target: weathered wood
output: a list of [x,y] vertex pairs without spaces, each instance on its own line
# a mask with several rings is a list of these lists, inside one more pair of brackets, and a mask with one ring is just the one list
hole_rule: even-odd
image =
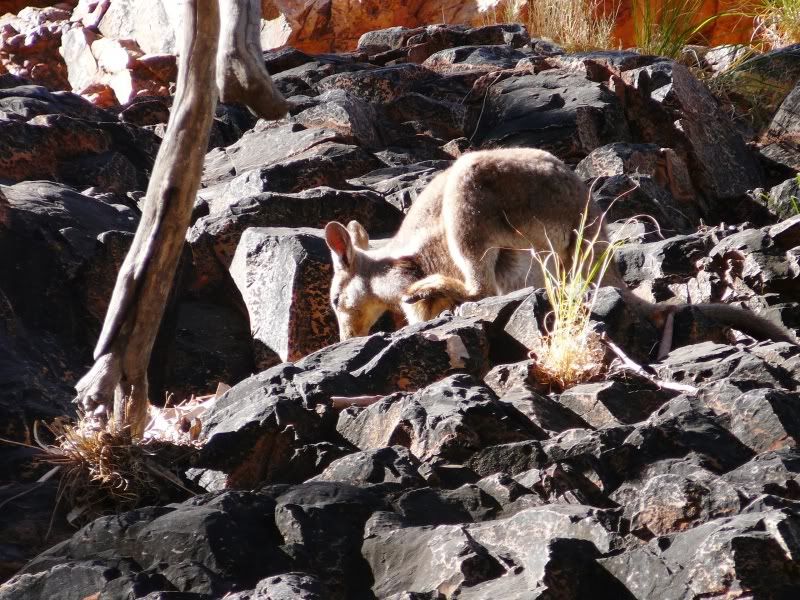
[[219,35],[219,13],[217,3],[204,0],[186,0],[184,4],[177,90],[166,132],[157,156],[148,188],[142,217],[131,247],[118,276],[104,324],[94,354],[96,362],[87,375],[76,386],[79,400],[87,411],[109,403],[113,392],[115,419],[130,427],[133,436],[141,436],[146,423],[148,402],[147,370],[153,345],[171,288],[201,177],[217,96],[215,69]]
[[265,66],[260,40],[261,8],[260,0],[219,0],[221,17],[220,34],[220,43],[217,59],[217,82],[221,102],[237,102],[248,105],[257,116],[266,119],[277,119],[283,117],[288,109],[288,105],[270,78]]
[[148,188],[142,217],[131,248],[120,270],[103,327],[94,354],[95,364],[76,386],[77,398],[86,411],[94,411],[114,401],[113,415],[120,425],[129,426],[134,436],[142,436],[149,406],[147,372],[153,346],[172,285],[200,180],[218,93],[228,102],[243,102],[262,118],[277,118],[286,114],[287,104],[272,82],[264,66],[259,37],[261,7],[259,0],[185,0],[184,5],[183,28],[179,36],[179,64],[177,90],[165,136],[156,159]]

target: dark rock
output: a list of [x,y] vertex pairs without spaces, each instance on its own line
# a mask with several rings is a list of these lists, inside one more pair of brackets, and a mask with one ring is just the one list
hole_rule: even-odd
[[662,148],[655,144],[640,144],[615,142],[595,149],[576,166],[576,173],[585,180],[600,177],[609,177],[617,175],[645,175],[651,177],[657,184],[670,191],[674,197],[685,202],[692,199],[695,195],[689,173],[685,163],[675,152],[668,148]]
[[497,45],[493,46],[462,46],[439,51],[431,55],[423,62],[423,66],[438,72],[446,72],[451,69],[481,69],[485,71],[513,68],[521,59],[526,58],[526,54],[507,45]]
[[606,382],[578,384],[558,396],[558,402],[568,408],[582,420],[594,427],[623,424],[633,424],[645,419],[676,393],[658,388],[655,384],[645,385],[620,381],[604,381]]
[[395,444],[403,445],[423,462],[440,459],[458,462],[485,447],[499,443],[524,440],[535,435],[523,421],[498,402],[496,397],[490,390],[464,375],[455,375],[444,379],[412,394],[396,393],[363,410],[347,409],[341,413],[337,428],[343,437],[361,449],[374,448]]
[[577,72],[583,72],[588,79],[601,83],[607,83],[613,74],[617,76],[627,71],[648,66],[666,59],[660,57],[644,55],[632,50],[597,50],[585,52],[579,52],[572,54],[566,54],[562,53],[550,60],[551,64]]
[[317,145],[328,142],[340,143],[346,141],[338,132],[326,129],[307,129],[298,124],[276,123],[261,121],[238,141],[229,147],[213,150],[206,156],[203,181],[207,186],[231,179],[236,176],[256,168],[287,160],[308,151]]
[[710,595],[750,593],[755,597],[776,598],[788,598],[800,591],[800,566],[797,561],[798,551],[797,536],[798,516],[780,511],[771,511],[715,520],[674,537],[663,555],[674,571],[678,571],[676,584],[681,581],[689,593]]
[[[523,301],[509,318],[504,330],[509,336],[526,348],[535,349],[539,347],[545,331],[544,325],[545,315],[551,310],[544,289],[532,293]],[[539,268],[538,265],[533,265],[534,269]]]
[[308,227],[321,228],[334,219],[346,223],[353,219],[358,220],[372,234],[384,234],[394,230],[400,222],[401,213],[370,191],[342,191],[323,187],[309,189],[297,194],[266,193],[234,199],[229,203],[223,199],[219,202],[211,200],[211,212],[208,216],[200,218],[187,235],[187,239],[192,248],[195,270],[195,288],[218,286],[228,278],[226,270],[230,265],[242,234],[247,227]]
[[473,131],[475,114],[472,107],[458,101],[433,97],[423,89],[418,92],[412,92],[403,94],[386,104],[385,111],[387,118],[397,124],[392,136],[394,138],[426,135],[438,140],[443,140],[463,137]]
[[626,507],[626,515],[631,519],[631,532],[645,540],[655,536],[661,536],[692,528],[717,518],[735,515],[741,510],[741,501],[733,486],[711,475],[704,477],[690,477],[674,474],[656,475],[647,481],[638,492],[636,501]]
[[420,464],[419,460],[404,447],[400,445],[372,450],[366,450],[350,454],[334,461],[319,475],[311,480],[316,481],[341,481],[353,484],[358,483],[376,484],[381,483],[396,483],[403,487],[418,487],[424,485],[424,481],[418,470]]
[[255,345],[255,357],[257,368],[264,369],[277,363],[276,355],[283,361],[293,361],[338,340],[338,329],[329,297],[330,282],[333,270],[323,231],[314,229],[262,228],[250,227],[243,233],[230,266],[231,277],[241,293],[249,315],[251,336]]
[[198,396],[209,393],[220,382],[233,386],[256,370],[247,318],[232,307],[198,301],[189,301],[178,304],[175,337],[169,350],[164,368],[165,387],[175,394],[173,401],[177,402],[194,394]]
[[456,489],[446,490],[427,487],[406,491],[391,502],[395,510],[410,525],[442,525],[485,521],[494,518],[500,512],[500,504],[478,485],[466,484]]
[[752,290],[760,294],[786,291],[791,293],[796,289],[797,281],[800,276],[800,268],[793,253],[771,235],[769,227],[761,229],[747,229],[724,238],[712,248],[709,254],[711,261],[710,268],[719,272],[729,270],[728,281],[740,280]]
[[[21,569],[30,558],[69,537],[75,530],[66,523],[64,507],[58,507],[58,483],[54,479],[44,483],[33,482],[27,483],[8,483],[0,486],[0,504],[3,508],[4,517],[0,525],[0,575],[0,582],[5,581]],[[7,480],[11,477],[1,476],[0,480]],[[4,596],[0,588],[0,597]]]
[[[316,576],[307,573],[297,572],[291,572],[268,577],[260,581],[254,591],[232,593],[226,596],[226,600],[324,600],[327,596],[327,592],[322,584]],[[163,600],[172,600],[168,598]]]
[[397,391],[414,391],[429,385],[454,372],[466,373],[476,377],[482,376],[488,369],[488,342],[486,329],[483,323],[475,319],[455,318],[442,318],[403,329],[393,334],[362,339],[362,351],[357,360],[349,363],[343,373],[336,357],[329,363],[329,355],[337,355],[339,347],[344,350],[346,358],[353,347],[344,342],[310,355],[297,364],[305,370],[296,383],[307,402],[325,401],[331,395],[390,394]]
[[793,177],[771,188],[768,193],[762,195],[759,199],[763,201],[769,210],[779,219],[787,219],[800,215],[800,181],[797,177]]
[[6,86],[0,85],[0,111],[4,120],[27,121],[37,116],[60,114],[76,119],[84,119],[90,121],[113,121],[114,117],[107,111],[100,109],[76,94],[60,91],[50,91],[43,86],[21,84]]
[[539,443],[535,441],[524,441],[495,445],[484,449],[472,455],[466,463],[474,472],[483,477],[498,473],[510,475],[516,475],[534,468],[540,468],[549,462]]
[[[82,598],[98,592],[114,597],[143,596],[154,590],[181,591],[219,597],[238,588],[252,589],[261,578],[293,569],[291,562],[279,548],[281,540],[272,518],[276,502],[263,494],[228,492],[221,495],[201,497],[187,503],[159,508],[154,507],[98,519],[83,528],[70,539],[41,554],[6,586],[14,592],[11,598],[36,597],[46,598],[65,597],[64,590],[69,590],[69,597]],[[61,587],[61,594],[54,594],[57,582]],[[124,559],[109,558],[114,555],[128,557]]]
[[274,158],[262,166],[244,172],[231,179],[228,183],[211,188],[202,193],[201,197],[211,197],[213,203],[215,197],[221,196],[234,199],[263,192],[279,192],[292,193],[319,186],[327,186],[339,188],[348,188],[346,180],[381,167],[382,163],[374,156],[357,146],[334,142],[322,142],[304,151],[282,159]]
[[384,146],[383,139],[385,135],[382,130],[380,118],[375,106],[340,89],[333,89],[317,96],[317,104],[295,115],[295,120],[306,127],[313,128],[324,128],[340,133],[344,138],[368,149],[376,149]]
[[[574,412],[558,401],[546,396],[541,395],[529,388],[520,386],[509,389],[500,396],[500,401],[511,405],[524,415],[534,424],[544,431],[559,433],[571,428],[589,428],[589,424],[581,418]],[[524,370],[524,377],[527,378],[530,361],[526,361],[522,366]],[[487,375],[487,384],[497,392],[496,388],[488,381],[489,375]]]
[[800,44],[792,44],[761,54],[756,54],[737,65],[730,75],[732,85],[730,86],[735,96],[757,98],[760,106],[767,114],[772,115],[790,93],[795,89],[800,78]]
[[348,180],[348,184],[367,187],[382,195],[386,201],[405,213],[413,203],[421,192],[436,175],[450,166],[451,161],[424,161],[424,162],[407,165],[390,167],[370,172],[360,177]]
[[117,250],[117,238],[127,239],[121,244],[125,252],[138,217],[132,210],[120,205],[110,205],[80,194],[65,186],[49,182],[23,182],[10,186],[0,186],[0,312],[0,370],[4,384],[0,393],[4,437],[29,441],[27,430],[35,419],[74,414],[69,402],[76,375],[88,360],[106,308],[121,257]]
[[664,61],[623,73],[619,80],[625,111],[631,126],[640,139],[674,149],[686,162],[698,189],[715,202],[710,208],[714,214],[724,215],[730,208],[731,201],[740,198],[749,190],[759,186],[761,179],[761,172],[755,158],[735,129],[726,119],[708,89],[691,74],[687,68],[677,63]]
[[315,85],[323,79],[338,73],[356,71],[372,68],[372,65],[368,65],[351,61],[336,60],[336,55],[316,55],[313,60],[282,71],[272,77],[274,83],[285,98],[300,95],[315,96],[320,92]]
[[313,57],[293,47],[284,47],[279,49],[268,50],[263,52],[265,66],[272,77],[279,73],[302,65],[314,61]]
[[418,84],[421,80],[427,80],[437,76],[429,70],[417,65],[404,64],[331,75],[319,81],[317,88],[322,92],[329,90],[340,89],[356,97],[372,103],[382,104],[390,102],[411,91],[414,85]]
[[498,516],[505,517],[510,516],[528,508],[542,505],[546,503],[530,489],[520,484],[517,480],[506,474],[498,473],[480,479],[475,485],[491,497],[501,507]]
[[[513,477],[517,482],[534,493],[539,504],[545,504],[549,505],[560,504],[593,506],[599,508],[616,508],[617,504],[608,499],[596,481],[590,480],[591,473],[585,473],[567,463],[556,463],[545,468],[528,470]],[[525,495],[524,500],[529,501],[529,497]]]
[[[327,597],[327,592],[322,584],[316,576],[301,572],[292,572],[268,577],[260,581],[254,590],[229,594],[225,596],[226,600],[322,600]],[[147,600],[172,600],[172,596],[152,598],[148,595]],[[184,600],[176,598],[175,600]]]
[[300,473],[290,467],[290,460],[296,450],[306,444],[319,441],[326,425],[319,414],[304,407],[287,383],[296,369],[286,365],[276,367],[245,380],[221,396],[203,421],[203,432],[207,441],[202,450],[198,466],[226,472],[226,485],[230,487],[247,488],[266,481],[298,481],[316,473]]
[[745,445],[757,453],[796,448],[800,442],[800,393],[793,393],[767,388],[755,389],[737,393],[736,388],[716,389],[704,390],[703,403],[718,414],[726,416],[728,429]]
[[397,26],[383,29],[366,32],[359,39],[357,48],[370,54],[377,54],[402,48],[410,37],[423,32],[424,28],[420,27],[414,28],[410,28]]
[[[652,217],[663,235],[693,231],[693,225],[699,223],[696,197],[692,196],[689,200],[677,201],[671,191],[658,184],[654,178],[646,175],[631,174],[625,175],[601,176],[592,185],[592,199],[607,211],[606,219],[607,223],[636,219],[643,215]],[[643,221],[649,229],[655,229],[655,223]]]
[[518,24],[498,24],[475,28],[468,28],[461,26],[435,25],[426,27],[423,33],[418,34],[408,39],[407,44],[409,48],[408,59],[412,62],[422,62],[433,53],[448,48],[473,45],[496,45],[505,44],[516,48],[524,45],[530,40],[525,27]]
[[[621,274],[629,285],[636,285],[643,282],[667,278],[669,282],[684,281],[696,273],[695,263],[709,253],[713,247],[713,241],[710,236],[699,233],[674,236],[665,240],[641,244],[626,244],[617,250],[615,254]],[[664,300],[659,296],[657,300]]]
[[753,452],[719,424],[713,412],[696,407],[685,397],[679,396],[666,404],[628,436],[623,445],[633,450],[632,458],[639,464],[667,458],[677,458],[684,457],[693,452],[703,455],[708,459],[707,467],[718,474],[740,466],[752,458]]
[[136,99],[120,111],[118,117],[120,121],[134,124],[140,126],[149,126],[168,123],[171,105],[167,98],[149,97],[145,97]]
[[576,163],[596,148],[610,142],[628,140],[630,135],[618,99],[605,88],[574,74],[557,70],[548,70],[534,75],[514,75],[492,86],[486,93],[486,108],[474,137],[475,143],[483,147],[510,147],[519,146],[536,147],[548,150],[567,162]]
[[529,508],[507,518],[471,525],[466,529],[478,543],[493,548],[504,546],[520,550],[533,539],[548,539],[561,538],[585,540],[591,542],[600,553],[606,553],[620,549],[623,545],[619,511],[576,505],[547,505]]
[[[631,307],[625,301],[619,289],[611,287],[602,287],[597,290],[592,307],[591,319],[617,344],[632,358],[641,362],[649,362],[650,355],[657,346],[660,339],[660,334],[652,323],[643,316],[635,306]],[[623,263],[621,258],[618,262]]]
[[[795,171],[800,170],[800,129],[796,122],[796,116],[800,106],[800,85],[796,85],[788,94],[780,105],[768,129],[766,136],[767,143],[761,147],[761,153],[773,162]],[[789,79],[783,79],[779,87],[784,87]],[[800,45],[795,45],[794,54],[800,52]],[[800,71],[800,62],[795,57],[796,67]]]
[[366,535],[365,526],[372,513],[388,509],[378,496],[366,490],[342,483],[326,482],[312,482],[293,487],[276,497],[275,522],[282,538],[286,552],[298,562],[308,564],[329,590],[331,599],[345,599],[364,596],[369,587],[371,579],[368,565],[361,554],[362,539]]
[[800,456],[796,449],[761,453],[750,461],[724,475],[721,479],[733,485],[747,498],[751,500],[762,494],[770,494],[800,501]]
[[785,382],[791,381],[791,377],[784,369],[761,358],[751,352],[712,342],[702,343],[675,349],[660,363],[654,366],[660,379],[693,385],[701,384],[705,385],[725,379],[727,384],[744,391],[760,388],[783,387]]
[[503,575],[506,570],[503,564],[484,547],[475,541],[462,525],[440,525],[436,527],[398,527],[392,517],[377,512],[366,524],[362,553],[370,568],[374,581],[372,588],[375,597],[384,598],[403,592],[423,593],[436,591],[451,596],[477,584]]

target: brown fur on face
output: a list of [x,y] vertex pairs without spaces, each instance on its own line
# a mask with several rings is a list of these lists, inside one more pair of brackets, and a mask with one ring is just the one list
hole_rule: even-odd
[[[335,273],[330,295],[339,321],[341,338],[365,334],[385,310],[404,314],[409,324],[429,319],[443,309],[450,309],[464,301],[509,292],[530,285],[542,285],[538,265],[532,269],[530,251],[554,251],[569,269],[575,233],[584,210],[588,208],[587,240],[596,235],[600,243],[609,242],[599,207],[592,202],[585,183],[555,156],[542,150],[519,148],[478,151],[463,155],[450,168],[436,176],[415,201],[396,234],[380,248],[369,249],[367,232],[355,221],[346,226],[333,222],[326,227],[326,240],[332,252]],[[741,309],[717,305],[694,305],[703,312],[724,322],[734,322],[751,335],[791,341],[793,336],[775,324]],[[636,297],[626,285],[613,263],[598,284],[618,287],[628,301],[647,317],[658,320],[669,310]]]

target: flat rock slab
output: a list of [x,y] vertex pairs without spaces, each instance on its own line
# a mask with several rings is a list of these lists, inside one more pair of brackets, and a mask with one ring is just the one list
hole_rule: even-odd
[[492,86],[486,93],[486,109],[473,141],[483,147],[505,147],[526,146],[546,149],[568,162],[577,162],[596,148],[609,142],[626,140],[630,137],[618,98],[606,88],[568,71],[554,69],[531,75],[512,76]]
[[416,487],[424,485],[424,480],[419,472],[420,461],[406,448],[400,445],[382,448],[366,450],[350,454],[334,461],[319,475],[311,481],[341,481],[353,483],[396,483],[403,487]]
[[450,166],[451,161],[439,161],[434,160],[406,165],[396,166],[376,170],[347,181],[352,185],[365,186],[374,190],[383,196],[386,201],[403,212],[407,212],[417,197],[436,175]]
[[593,427],[601,427],[609,425],[633,424],[643,420],[675,394],[654,385],[632,384],[621,381],[608,381],[604,382],[580,384],[571,388],[558,396],[558,402],[572,411],[581,419]]

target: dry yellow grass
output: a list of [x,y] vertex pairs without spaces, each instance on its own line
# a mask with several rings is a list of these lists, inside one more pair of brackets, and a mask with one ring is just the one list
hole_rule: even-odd
[[561,45],[568,51],[583,51],[612,48],[615,42],[613,34],[618,8],[606,14],[602,8],[604,4],[603,0],[508,0],[501,3],[489,2],[485,10],[486,22],[520,22],[526,25],[531,36],[549,39]]
[[[588,222],[588,200],[576,233],[575,250],[567,266],[553,250],[532,253],[543,274],[545,291],[552,310],[549,328],[541,346],[536,353],[531,375],[536,381],[556,391],[564,390],[578,383],[587,381],[601,374],[604,368],[605,347],[602,343],[599,335],[590,325],[590,317],[595,300],[598,285],[611,265],[618,242],[606,242],[599,239],[601,229],[598,224]],[[595,232],[587,237],[589,230]]]

